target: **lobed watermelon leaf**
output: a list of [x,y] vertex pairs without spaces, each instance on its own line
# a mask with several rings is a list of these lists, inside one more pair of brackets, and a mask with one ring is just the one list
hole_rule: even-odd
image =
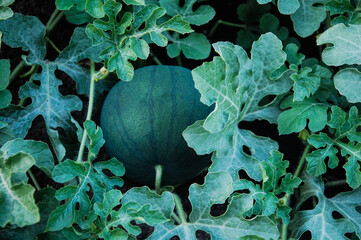
[[179,15],[181,16],[183,20],[184,20],[190,24],[198,26],[205,24],[212,20],[215,15],[215,11],[211,6],[207,5],[202,5],[194,9],[194,4],[198,1],[196,0],[185,0],[183,6],[180,6],[179,0],[160,0],[159,2],[160,6],[164,8],[166,10],[167,14],[173,17]]
[[326,172],[326,165],[325,161],[328,157],[328,167],[334,168],[339,165],[339,160],[336,154],[341,150],[341,154],[347,161],[345,165],[343,166],[346,171],[346,182],[354,189],[358,188],[361,184],[361,175],[359,161],[361,161],[361,135],[357,129],[361,124],[361,120],[358,116],[358,111],[356,107],[352,107],[347,115],[338,106],[332,106],[330,119],[327,123],[328,127],[333,134],[333,137],[331,134],[321,133],[312,135],[306,140],[317,149],[307,155],[306,160],[308,161],[307,170],[308,173],[314,176],[318,176]]
[[198,60],[207,58],[209,56],[211,49],[211,45],[205,35],[200,33],[192,33],[184,38],[180,38],[178,34],[171,35],[169,34],[165,35],[170,43],[166,46],[168,56],[172,58],[179,56],[182,51],[184,56],[189,59],[193,59]]
[[[323,182],[318,178],[312,177],[305,173],[302,177],[304,184],[300,189],[300,198],[297,207],[298,210],[305,201],[312,197],[316,197],[319,200],[312,210],[302,210],[298,211],[289,226],[291,230],[291,237],[298,239],[305,231],[310,231],[312,235],[312,239],[345,239],[344,233],[349,233],[356,232],[357,235],[360,236],[361,227],[360,223],[361,215],[356,209],[360,206],[361,188],[348,192],[342,192],[331,198],[325,197],[324,192],[325,188]],[[334,212],[341,214],[341,218],[334,218]]]
[[173,201],[169,192],[164,192],[162,196],[157,195],[144,188],[140,188],[126,193],[122,201],[124,203],[132,200],[142,204],[147,203],[151,204],[152,208],[163,212],[169,220],[163,223],[156,224],[154,232],[148,239],[165,240],[177,236],[181,239],[196,239],[196,231],[201,230],[207,232],[212,238],[221,240],[232,239],[239,239],[242,237],[250,235],[256,235],[266,239],[277,239],[279,235],[276,225],[266,217],[260,216],[250,220],[243,219],[242,214],[250,208],[252,200],[248,196],[242,195],[237,195],[231,198],[226,212],[220,216],[216,217],[211,216],[210,211],[213,204],[223,204],[233,192],[231,176],[225,172],[210,173],[206,176],[204,185],[192,184],[189,189],[189,199],[192,206],[192,211],[189,216],[189,221],[180,223],[176,225],[173,220],[169,217],[169,211],[173,210],[174,203],[170,205],[169,201]]
[[[227,42],[218,42],[212,46],[221,57],[215,57],[212,62],[206,63],[192,71],[196,87],[201,94],[201,101],[209,106],[215,103],[215,109],[205,120],[199,121],[187,128],[183,133],[184,138],[193,149],[199,154],[215,152],[212,157],[214,162],[218,159],[224,163],[219,165],[227,165],[244,162],[238,169],[245,169],[248,175],[252,178],[259,181],[262,177],[258,162],[268,159],[268,152],[278,148],[277,143],[269,144],[271,140],[264,137],[259,137],[247,131],[239,130],[237,126],[240,121],[252,121],[256,119],[269,121],[271,123],[275,122],[280,112],[277,106],[278,99],[291,88],[292,84],[289,78],[284,75],[279,80],[270,80],[270,74],[283,65],[287,55],[282,50],[281,42],[273,33],[268,33],[261,36],[259,40],[253,44],[251,52],[251,59],[249,59],[246,52],[240,47]],[[261,105],[260,101],[269,95],[275,95],[276,99],[265,105]],[[267,146],[268,151],[264,154],[260,154],[261,159],[254,153],[263,152],[262,146]],[[247,155],[242,149],[243,145],[251,149],[251,156]],[[233,177],[237,177],[233,169],[230,173]]]
[[293,194],[295,188],[296,188],[301,184],[301,180],[297,177],[292,177],[292,174],[286,171],[289,165],[289,161],[282,161],[283,154],[277,151],[272,151],[269,160],[267,161],[260,162],[263,176],[262,184],[255,184],[252,182],[245,179],[241,179],[234,182],[233,185],[234,190],[249,190],[249,195],[255,202],[252,207],[244,214],[248,217],[255,215],[261,215],[270,216],[274,215],[278,218],[282,218],[284,224],[288,225],[290,218],[289,214],[292,209],[281,201],[281,197],[286,193],[289,194]]
[[2,147],[0,151],[0,208],[1,215],[0,216],[0,226],[4,227],[8,224],[19,227],[22,227],[36,223],[40,220],[39,210],[34,201],[33,195],[35,190],[32,186],[26,183],[28,179],[27,178],[26,173],[35,163],[35,159],[29,154],[21,152],[9,157],[5,155]]
[[[178,15],[161,23],[158,20],[166,14],[166,9],[152,4],[144,6],[134,13],[127,12],[122,16],[122,20],[118,22],[117,17],[123,5],[113,0],[107,0],[104,5],[104,10],[108,20],[97,19],[92,24],[88,24],[85,31],[92,41],[94,46],[105,42],[111,45],[104,48],[100,56],[105,62],[106,67],[111,71],[116,71],[118,78],[124,81],[130,81],[134,74],[134,69],[129,60],[135,61],[137,58],[146,59],[149,54],[149,43],[142,38],[150,38],[149,41],[163,47],[167,45],[168,39],[161,33],[169,31],[174,31],[182,34],[192,32],[189,24]],[[141,26],[144,24],[144,28]]]
[[359,43],[360,39],[359,33],[361,30],[361,25],[356,25],[350,24],[349,28],[343,24],[338,24],[333,26],[324,32],[317,40],[317,45],[320,45],[330,43],[334,45],[328,46],[323,50],[322,55],[322,59],[327,65],[334,66],[340,66],[344,64],[357,64],[361,65],[361,47]]

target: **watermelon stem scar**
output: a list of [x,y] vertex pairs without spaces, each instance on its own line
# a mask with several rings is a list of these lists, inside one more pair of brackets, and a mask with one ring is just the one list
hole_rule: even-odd
[[174,186],[186,182],[204,171],[210,163],[210,155],[198,156],[193,149],[188,146],[182,135],[183,131],[197,120],[205,119],[212,109],[200,102],[200,93],[195,89],[191,71],[185,68],[177,66],[170,66],[159,65],[155,66],[149,66],[137,69],[131,82],[118,82],[110,91],[105,100],[102,108],[100,124],[103,131],[105,142],[105,148],[109,155],[116,158],[124,164],[127,177],[137,183],[154,186],[156,177],[155,166],[162,165],[161,181],[163,186],[170,185]]

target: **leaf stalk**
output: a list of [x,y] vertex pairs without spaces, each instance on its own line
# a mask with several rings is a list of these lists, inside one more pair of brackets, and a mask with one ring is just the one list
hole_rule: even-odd
[[173,193],[173,197],[177,211],[177,213],[178,213],[181,224],[183,224],[187,223],[187,216],[183,209],[183,207],[180,199],[179,196]]
[[[88,120],[91,120],[91,117],[93,109],[94,98],[95,82],[95,65],[93,60],[90,60],[90,72],[91,78],[90,82],[89,99],[87,114],[86,119],[84,122]],[[84,151],[87,135],[87,134],[84,128],[82,139],[78,154],[77,161],[79,164],[80,162],[81,164]],[[88,161],[90,160],[89,158]]]

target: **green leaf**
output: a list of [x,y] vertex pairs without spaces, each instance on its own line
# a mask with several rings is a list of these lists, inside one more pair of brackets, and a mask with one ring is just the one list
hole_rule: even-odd
[[[242,129],[239,129],[233,137],[234,141],[235,147],[224,156],[217,156],[217,154],[213,154],[212,159],[212,164],[210,168],[209,167],[209,172],[216,172],[225,171],[229,173],[234,179],[238,179],[238,174],[239,170],[243,169],[253,179],[258,181],[262,180],[262,172],[260,167],[259,162],[267,160],[270,156],[270,151],[279,148],[278,143],[266,137],[258,136],[250,131]],[[243,151],[244,148],[249,149],[251,154],[250,155]]]
[[[1,211],[0,220],[0,226],[3,227],[8,223],[14,226],[21,227],[37,223],[40,219],[39,210],[34,201],[33,195],[35,190],[32,186],[26,183],[27,181],[26,173],[35,163],[34,158],[28,154],[20,152],[10,157],[5,157],[1,148],[0,155],[0,213]],[[13,182],[13,176],[17,176],[15,185]]]
[[361,88],[361,72],[359,71],[355,68],[346,68],[348,69],[343,69],[338,72],[334,77],[334,83],[336,88],[339,92],[341,95],[345,96],[350,103],[352,103],[361,102],[361,94],[360,96]]
[[289,134],[295,132],[297,133],[306,128],[307,121],[308,123],[308,127],[312,132],[316,132],[322,130],[326,126],[327,118],[327,112],[328,108],[327,104],[320,103],[311,98],[298,102],[293,102],[292,96],[288,96],[281,104],[281,108],[286,110],[279,115],[278,120],[278,128],[279,134]]
[[327,124],[330,129],[334,129],[334,136],[331,137],[324,133],[315,134],[308,137],[307,141],[317,149],[307,155],[306,160],[308,161],[308,165],[307,169],[308,173],[314,176],[318,176],[326,172],[326,166],[324,162],[328,157],[328,166],[331,168],[335,168],[339,162],[337,154],[340,148],[341,154],[347,161],[345,165],[343,166],[346,171],[346,182],[354,189],[358,188],[361,184],[361,175],[359,161],[361,161],[361,135],[357,129],[361,124],[361,120],[358,116],[358,111],[356,107],[352,107],[349,112],[348,117],[338,106],[332,106],[332,113]]
[[333,18],[331,22],[332,25],[335,25],[339,23],[342,23],[347,26],[350,24],[360,24],[361,22],[361,13],[357,11],[357,7],[356,4],[357,2],[354,3],[355,7],[351,4],[350,0],[330,0],[325,4],[326,10],[330,11],[330,15],[334,17]]
[[292,194],[294,189],[300,185],[301,179],[292,177],[291,174],[286,172],[289,165],[289,161],[282,161],[283,154],[277,151],[271,151],[271,157],[266,161],[260,162],[263,175],[263,180],[262,185],[254,185],[253,182],[243,179],[235,181],[233,185],[235,190],[249,190],[249,196],[255,200],[255,203],[251,209],[246,212],[246,216],[250,217],[253,215],[262,215],[271,216],[272,214],[276,214],[277,218],[281,218],[286,225],[290,219],[289,213],[292,209],[278,204],[283,193]]
[[44,118],[47,128],[54,129],[60,127],[67,131],[68,130],[73,128],[73,125],[70,120],[71,116],[69,112],[82,109],[82,104],[80,100],[77,96],[67,95],[69,96],[64,96],[59,93],[58,86],[62,83],[55,75],[56,65],[53,63],[49,63],[41,62],[42,70],[41,74],[36,74],[34,78],[36,80],[40,80],[40,86],[30,82],[28,82],[22,86],[19,92],[19,96],[22,100],[27,97],[32,97],[32,103],[24,108],[14,106],[1,110],[0,111],[0,120],[6,121],[10,124],[15,135],[19,137],[25,137],[34,119],[40,115]]
[[[85,94],[89,95],[90,83],[91,76],[89,70],[82,67],[77,63],[82,60],[88,58],[93,60],[96,62],[100,62],[101,60],[99,56],[103,46],[92,46],[92,42],[85,33],[85,29],[79,27],[74,29],[73,37],[72,36],[68,46],[64,48],[55,61],[58,69],[64,72],[70,76],[76,83],[77,90],[78,94]],[[108,91],[113,84],[109,81],[103,80],[96,83],[94,101],[96,106],[100,105],[103,98],[103,92]]]
[[[46,30],[45,26],[42,24],[38,18],[31,16],[26,16],[16,13],[15,13],[13,17],[9,19],[0,22],[0,31],[4,34],[3,38],[3,42],[12,48],[16,48],[21,47],[23,51],[30,51],[29,55],[26,59],[31,63],[36,63],[40,60],[44,59],[46,52],[46,48],[44,43],[44,39]],[[18,26],[15,29],[14,26]]]
[[175,225],[173,221],[169,221],[155,225],[154,233],[148,238],[152,240],[168,240],[177,235],[181,239],[196,239],[196,231],[200,230],[204,231],[210,235],[212,239],[222,240],[237,239],[249,235],[256,235],[265,239],[277,239],[279,235],[276,225],[266,217],[262,216],[247,220],[242,217],[243,211],[247,210],[251,207],[252,199],[244,195],[240,195],[232,197],[229,204],[226,212],[220,216],[216,217],[211,216],[210,211],[211,207],[215,204],[223,204],[233,191],[232,184],[232,178],[225,172],[218,173],[211,173],[206,176],[204,185],[192,184],[189,190],[189,197],[192,207],[192,211],[189,216],[189,222],[185,222]]
[[[129,223],[134,220],[141,223],[146,223],[151,226],[168,221],[162,214],[161,212],[151,210],[151,205],[149,204],[142,206],[137,203],[133,202],[128,202],[121,207],[118,211],[112,211],[110,214],[110,220],[107,220],[105,224],[104,229],[99,233],[99,237],[106,239],[123,239],[119,235],[123,236],[127,236],[125,232],[120,233],[113,229],[119,225],[123,226],[124,229],[130,234],[136,236],[141,233],[141,229],[137,226]],[[124,238],[125,239],[129,238]]]
[[147,187],[133,187],[133,188],[127,191],[124,195],[121,201],[123,205],[129,202],[135,202],[142,206],[149,204],[151,206],[150,210],[154,211],[158,211],[162,213],[164,217],[170,219],[175,205],[173,198],[172,193],[166,191],[159,195],[154,192]]
[[7,142],[15,138],[15,137],[12,131],[11,130],[10,126],[5,122],[0,121],[0,146],[4,145]]
[[177,15],[180,15],[184,20],[190,24],[198,26],[205,24],[212,20],[215,15],[215,11],[211,6],[207,5],[202,5],[195,9],[194,4],[198,1],[196,0],[185,0],[185,1],[182,7],[180,7],[179,2],[179,0],[160,0],[159,2],[162,8],[163,7],[167,12],[167,14],[173,17]]
[[[361,232],[361,227],[359,219],[361,218],[361,214],[357,211],[357,207],[361,206],[360,202],[361,194],[361,189],[349,192],[342,192],[331,198],[326,197],[324,194],[324,186],[323,182],[306,174],[305,173],[302,177],[304,184],[300,190],[301,195],[297,207],[298,208],[307,200],[311,197],[317,197],[318,201],[314,209],[298,211],[293,219],[290,223],[289,227],[291,230],[291,237],[298,239],[305,231],[310,231],[312,235],[312,239],[328,239],[332,240],[345,239],[344,233],[351,233],[355,231],[359,235]],[[341,214],[342,218],[335,219],[332,214],[335,212]]]
[[360,33],[361,29],[361,25],[351,25],[347,27],[343,24],[338,24],[326,30],[317,40],[317,45],[320,45],[330,43],[332,44],[332,46],[328,46],[323,50],[322,55],[322,59],[327,65],[334,66],[340,66],[344,64],[357,64],[361,65],[361,46],[359,43]]
[[[36,239],[37,235],[39,240],[40,239],[55,240],[53,235],[62,235],[58,232],[44,233],[47,220],[51,211],[55,209],[59,203],[55,198],[55,189],[51,188],[45,188],[47,189],[42,189],[35,194],[35,200],[39,209],[40,213],[40,222],[35,224],[20,228],[11,229],[6,228],[0,230],[0,238],[6,240],[31,239]],[[65,239],[63,235],[60,239]]]
[[300,6],[300,4],[299,0],[278,0],[277,5],[280,12],[280,13],[289,15],[295,13]]
[[88,160],[89,158],[91,162],[94,158],[95,159],[99,152],[101,147],[104,145],[105,141],[103,138],[103,134],[101,129],[99,128],[101,127],[96,127],[95,123],[93,121],[89,120],[87,120],[84,124],[85,131],[86,131],[90,141],[90,143],[88,147],[89,151],[88,156]]
[[209,55],[211,50],[211,46],[209,41],[207,40],[206,36],[200,33],[193,33],[182,39],[178,37],[172,38],[174,37],[168,37],[168,38],[172,43],[167,45],[167,53],[169,57],[173,58],[179,56],[181,51],[182,51],[185,57],[189,59],[193,59],[198,60],[207,58]]
[[143,0],[122,0],[128,5],[145,5],[145,1]]
[[56,7],[60,10],[68,10],[75,5],[78,9],[79,10],[84,10],[89,13],[89,14],[95,18],[101,18],[105,16],[103,8],[103,4],[101,0],[57,0],[55,1]]
[[8,142],[2,146],[1,150],[5,157],[11,157],[21,152],[28,154],[35,159],[35,165],[48,175],[51,178],[51,173],[54,167],[54,162],[51,151],[46,143],[40,141],[28,140],[19,139],[15,139]]
[[[274,123],[278,117],[279,111],[277,105],[279,97],[290,89],[292,84],[286,75],[277,80],[272,80],[268,77],[272,72],[282,66],[286,59],[286,55],[282,50],[282,43],[272,33],[268,33],[261,36],[259,40],[253,44],[251,52],[252,57],[249,59],[246,52],[240,47],[227,42],[220,42],[213,45],[220,57],[215,57],[212,62],[206,63],[192,71],[193,78],[195,82],[195,87],[201,92],[201,101],[209,106],[215,103],[215,109],[204,121],[198,121],[183,132],[183,135],[189,146],[195,149],[198,154],[205,154],[215,151],[213,160],[217,158],[221,159],[225,156],[235,156],[235,151],[241,151],[243,142],[250,142],[250,147],[252,152],[258,152],[265,145],[270,144],[266,138],[259,138],[259,146],[254,145],[255,140],[252,135],[246,133],[247,138],[240,140],[243,136],[239,134],[238,123],[243,120],[248,121],[252,121],[256,119],[269,121],[270,123]],[[265,104],[259,103],[270,95],[281,95],[269,103]],[[247,173],[252,175],[258,180],[262,179],[260,175],[254,175],[250,172]],[[230,164],[228,161],[223,164]],[[245,166],[249,162],[244,162]],[[237,153],[238,156],[244,155]]]
[[6,89],[9,83],[10,69],[10,62],[11,61],[7,60],[0,59],[0,109],[7,107],[11,102],[12,98],[12,96],[9,90]]
[[[116,71],[118,78],[124,81],[130,81],[134,74],[134,69],[130,61],[134,61],[138,58],[145,59],[149,56],[149,43],[152,42],[160,46],[166,46],[168,42],[167,38],[163,34],[164,32],[173,31],[184,34],[193,31],[185,21],[178,15],[166,21],[159,23],[158,20],[166,14],[165,9],[151,4],[141,8],[133,13],[127,12],[124,13],[120,22],[118,22],[117,17],[122,7],[121,4],[113,0],[106,0],[104,7],[104,11],[108,17],[108,21],[98,19],[92,24],[87,25],[86,30],[87,34],[93,42],[93,45],[98,45],[107,42],[111,46],[103,45],[103,50],[100,57],[105,61],[105,64],[109,71]],[[142,38],[147,38],[148,41]]]
[[4,20],[12,17],[13,16],[13,12],[10,7],[7,7],[12,4],[15,0],[2,0],[0,3],[0,20]]
[[325,7],[322,5],[329,0],[306,0],[302,1],[298,1],[300,5],[296,12],[290,15],[294,25],[294,29],[298,35],[304,38],[312,35],[315,31],[319,29],[321,23],[326,17],[326,12]]
[[[115,185],[122,186],[123,182],[118,176],[124,174],[124,170],[123,166],[119,161],[118,164],[114,164],[115,159],[94,164],[94,168],[90,163],[77,163],[71,160],[67,160],[59,164],[54,168],[53,175],[53,179],[59,183],[63,183],[71,180],[77,177],[80,179],[78,186],[68,185],[60,189],[56,193],[56,197],[59,201],[64,200],[68,201],[54,210],[50,215],[47,227],[47,231],[55,231],[70,227],[75,223],[80,224],[88,214],[92,207],[92,203],[102,202],[104,193],[111,189]],[[115,175],[115,177],[109,177],[102,172],[107,169]],[[86,192],[89,191],[89,187],[91,187],[93,194],[91,200]],[[76,204],[79,204],[79,209],[76,211]]]

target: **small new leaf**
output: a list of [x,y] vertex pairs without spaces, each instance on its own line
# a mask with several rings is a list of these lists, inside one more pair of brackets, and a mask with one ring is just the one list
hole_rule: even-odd
[[332,106],[332,113],[330,119],[327,123],[330,130],[334,132],[334,136],[321,133],[310,136],[307,141],[317,149],[307,155],[306,159],[308,162],[307,172],[314,176],[318,176],[326,172],[326,166],[325,162],[328,157],[328,165],[330,168],[334,168],[338,165],[339,161],[336,154],[341,150],[341,155],[346,158],[347,162],[343,167],[346,171],[346,182],[354,189],[358,188],[361,184],[361,175],[359,162],[361,161],[361,134],[357,129],[361,124],[361,120],[358,116],[358,111],[356,107],[352,107],[347,115],[338,106]]
[[249,218],[253,215],[264,215],[269,216],[276,214],[277,218],[281,218],[285,224],[288,224],[290,219],[289,213],[292,209],[290,207],[279,204],[280,200],[280,195],[284,193],[292,194],[295,188],[296,188],[300,185],[301,181],[298,177],[294,178],[291,174],[286,172],[289,165],[289,161],[282,161],[283,154],[277,151],[271,151],[271,157],[266,161],[260,162],[263,175],[263,182],[261,186],[257,184],[256,185],[250,181],[244,179],[238,180],[233,184],[235,190],[249,190],[250,192],[248,195],[256,201],[252,208],[245,213]]
[[286,110],[279,115],[278,120],[278,130],[280,134],[289,134],[295,132],[297,133],[306,128],[307,122],[308,120],[308,127],[312,132],[316,132],[322,130],[326,126],[328,105],[323,103],[320,103],[315,100],[311,98],[298,102],[293,102],[293,96],[288,96],[281,104],[281,108]]

